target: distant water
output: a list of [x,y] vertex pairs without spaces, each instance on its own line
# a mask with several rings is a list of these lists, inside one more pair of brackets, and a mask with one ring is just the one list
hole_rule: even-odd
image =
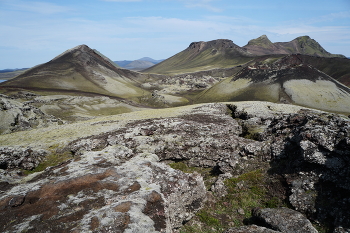
[[8,81],[6,80],[0,80],[0,84],[2,82]]

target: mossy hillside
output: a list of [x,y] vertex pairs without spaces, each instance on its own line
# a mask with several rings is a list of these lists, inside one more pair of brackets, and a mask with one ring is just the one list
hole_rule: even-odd
[[151,94],[147,94],[132,100],[134,101],[142,104],[148,106],[157,108],[172,107],[176,107],[186,105],[190,103],[190,102],[186,97],[178,95],[162,94],[155,94],[157,95]]
[[31,100],[31,105],[38,108],[45,113],[49,115],[54,115],[54,116],[66,121],[73,122],[79,120],[84,120],[99,116],[104,116],[113,115],[135,111],[143,110],[147,108],[144,108],[135,106],[121,101],[115,98],[111,98],[103,96],[97,96],[89,95],[91,96],[74,95],[72,94],[68,95],[61,93],[55,96],[53,92],[52,95],[40,96],[34,96]]
[[48,114],[53,115],[63,120],[71,122],[87,119],[99,116],[104,116],[115,115],[125,113],[129,113],[129,112],[141,110],[143,108],[138,108],[124,104],[120,104],[115,106],[100,106],[96,105],[91,107],[92,106],[83,106],[61,105],[57,105],[59,106],[54,105],[41,107],[40,109],[44,112]]
[[216,68],[227,68],[235,66],[245,64],[253,59],[250,57],[245,57],[241,55],[235,54],[234,52],[230,52],[224,53],[218,52],[214,54],[213,53],[212,49],[207,49],[197,54],[199,55],[194,55],[185,50],[162,62],[144,71],[148,73],[170,74],[172,75],[186,73],[208,70]]
[[292,99],[296,104],[327,111],[350,114],[350,94],[340,89],[332,82],[325,80],[317,80],[315,83],[309,80],[303,79],[301,80],[291,80],[284,83],[284,87],[285,91]]
[[311,65],[321,71],[325,73],[335,79],[339,81],[345,85],[350,86],[350,79],[349,81],[350,73],[350,59],[344,58],[339,58],[335,57],[331,58],[318,57],[302,55],[300,57],[303,61],[303,62]]
[[207,102],[213,102],[236,101],[246,101],[250,100],[259,101],[279,102],[279,92],[280,88],[279,84],[252,83],[250,79],[238,79],[233,81],[232,78],[228,78],[199,94],[195,101],[200,103]]
[[[143,94],[148,91],[143,89],[136,86],[131,80],[127,81],[120,77],[110,77],[101,73],[95,79],[94,76],[87,78],[83,75],[77,72],[75,72],[74,68],[70,68],[71,69],[58,70],[54,72],[43,72],[32,75],[26,76],[19,79],[15,79],[10,81],[7,85],[11,86],[27,87],[40,89],[59,90],[72,90],[88,92],[120,97],[123,98],[129,98],[135,96],[139,96]],[[105,80],[104,82],[99,81],[98,78]]]
[[229,99],[233,96],[237,95],[242,92],[244,92],[246,87],[247,88],[250,84],[251,80],[249,79],[241,79],[233,81],[232,82],[232,77],[230,77],[216,84],[210,88],[206,90],[205,90],[199,94],[195,101],[198,102],[208,102],[225,101],[229,101]]
[[271,48],[269,47],[273,46],[272,42],[268,39],[266,35],[263,35],[255,39],[250,40],[248,43],[248,45],[250,45],[259,46],[265,48]]
[[321,47],[316,41],[312,39],[308,36],[302,36],[295,39],[297,41],[298,45],[298,46],[301,50],[303,54],[307,54],[311,55],[318,54],[316,55],[330,56],[330,54]]

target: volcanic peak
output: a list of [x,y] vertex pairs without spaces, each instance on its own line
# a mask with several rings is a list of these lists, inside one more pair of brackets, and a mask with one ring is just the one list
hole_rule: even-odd
[[206,42],[202,41],[198,42],[193,42],[189,45],[189,49],[194,49],[199,51],[204,50],[209,48],[221,50],[226,49],[232,48],[236,48],[240,47],[232,42],[234,41],[227,39],[216,39],[218,40],[214,40]]
[[54,58],[50,61],[52,61],[56,60],[64,56],[64,55],[78,51],[83,52],[87,52],[92,51],[93,53],[93,50],[91,48],[84,44],[80,45],[79,45],[67,50]]
[[253,45],[265,47],[269,47],[274,44],[268,39],[269,38],[265,35],[263,35],[255,39],[250,40],[247,45]]

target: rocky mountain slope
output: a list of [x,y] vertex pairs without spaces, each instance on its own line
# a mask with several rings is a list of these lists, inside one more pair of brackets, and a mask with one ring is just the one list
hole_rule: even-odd
[[140,74],[118,68],[111,61],[85,45],[80,45],[67,51],[44,64],[32,68],[26,71],[14,79],[1,84],[3,86],[9,87],[24,88],[28,87],[46,90],[62,90],[79,91],[96,93],[124,98],[131,98],[141,96],[145,91],[137,86],[138,84],[137,79]]
[[232,78],[228,78],[206,90],[198,97],[198,101],[208,102],[217,101],[236,101],[259,100],[290,103],[324,110],[349,114],[350,112],[350,88],[338,82],[331,77],[304,62],[298,55],[289,55],[269,64],[264,60],[250,64],[242,69]]
[[256,55],[281,54],[300,54],[316,56],[321,57],[341,57],[346,58],[342,55],[332,54],[328,52],[316,41],[308,36],[302,36],[295,39],[289,42],[280,42],[272,43],[265,34],[255,39],[250,40],[247,45],[243,46],[249,52]]
[[[50,95],[91,96],[99,98],[104,97],[111,98],[115,101],[124,102],[118,111],[111,111],[115,113],[128,112],[131,110],[149,106],[161,107],[176,106],[188,103],[188,99],[171,93],[157,94],[153,91],[160,89],[156,86],[147,84],[157,82],[165,77],[163,75],[143,74],[126,69],[118,68],[116,64],[95,50],[90,49],[87,45],[81,45],[66,51],[45,64],[39,65],[28,70],[15,78],[0,84],[0,92],[9,95],[15,94],[19,91],[34,92],[38,95]],[[75,115],[69,112],[73,107],[68,104],[59,104],[53,100],[51,102],[47,99],[43,101],[35,99],[36,105],[49,114],[59,114],[60,119],[64,115]],[[54,105],[52,109],[49,105]]]
[[207,42],[200,41],[191,43],[188,48],[177,54],[154,66],[143,71],[144,72],[151,73],[172,74],[185,73],[202,70],[207,70],[215,68],[226,68],[241,65],[253,60],[255,56],[282,54],[280,55],[293,54],[299,54],[310,55],[320,57],[340,57],[345,58],[345,56],[332,54],[326,51],[319,43],[307,36],[299,37],[289,42],[280,42],[272,43],[265,34],[257,39],[250,40],[247,45],[241,47],[235,44],[230,40],[219,39]]
[[[345,232],[350,230],[349,214],[350,204],[349,200],[350,188],[349,174],[350,122],[345,117],[290,105],[264,102],[238,102],[222,104],[205,104],[168,109],[150,110],[92,119],[87,121],[30,130],[31,137],[27,137],[28,132],[18,132],[0,136],[1,169],[0,224],[2,232],[65,232],[69,231],[90,232],[263,232],[330,232]],[[53,160],[58,157],[65,158],[45,169],[43,161]],[[24,169],[34,169],[34,173],[29,174]]]
[[141,72],[148,73],[158,73],[167,74],[186,73],[196,71],[213,69],[214,68],[226,68],[245,63],[251,60],[253,55],[249,53],[244,49],[235,44],[230,40],[224,39],[220,39],[207,42],[194,42],[190,44],[188,48],[177,54],[154,66]]

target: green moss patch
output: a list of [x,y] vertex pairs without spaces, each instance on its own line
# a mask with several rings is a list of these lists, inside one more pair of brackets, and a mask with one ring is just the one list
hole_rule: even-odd
[[240,176],[228,179],[224,182],[227,189],[227,195],[221,197],[214,194],[209,194],[208,201],[203,209],[196,214],[196,216],[181,229],[180,233],[205,232],[222,232],[230,227],[241,226],[250,223],[252,215],[251,212],[253,208],[274,208],[288,205],[281,199],[281,198],[273,195],[271,186],[275,185],[266,179],[268,175],[265,170],[259,169],[240,175]]
[[25,170],[24,173],[26,175],[32,174],[32,173],[44,171],[47,167],[54,166],[56,166],[68,160],[73,158],[73,156],[71,153],[67,152],[66,152],[62,154],[55,153],[49,154],[51,155],[46,156],[45,160],[40,163],[35,169],[31,170]]
[[196,172],[200,174],[203,178],[206,187],[208,191],[216,178],[217,175],[214,169],[212,168],[195,167],[191,167],[186,164],[187,163],[180,161],[182,162],[178,162],[170,163],[169,166],[174,169],[182,171],[186,173],[192,173]]

